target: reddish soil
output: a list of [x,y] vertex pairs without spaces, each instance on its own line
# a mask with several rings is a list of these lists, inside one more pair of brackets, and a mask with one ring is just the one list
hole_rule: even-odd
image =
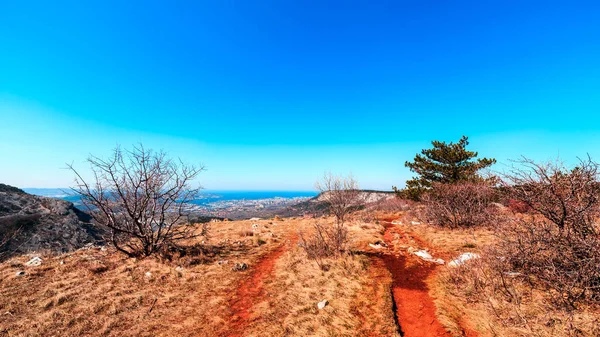
[[436,307],[428,292],[426,281],[436,267],[434,263],[425,262],[406,256],[404,252],[400,253],[393,246],[394,235],[405,237],[388,219],[383,221],[386,228],[384,239],[389,246],[391,254],[384,254],[381,258],[392,275],[392,293],[395,304],[396,316],[402,335],[408,337],[419,336],[438,337],[451,335],[439,322],[436,315]]
[[[230,302],[230,308],[232,312],[232,319],[229,332],[226,336],[233,337],[241,337],[246,327],[258,318],[253,316],[252,309],[255,304],[259,303],[265,299],[264,284],[265,279],[270,276],[274,268],[276,262],[283,253],[288,250],[290,243],[285,243],[268,253],[258,261],[256,265],[251,268],[248,275],[237,288],[235,297]],[[291,245],[297,240],[293,237]]]

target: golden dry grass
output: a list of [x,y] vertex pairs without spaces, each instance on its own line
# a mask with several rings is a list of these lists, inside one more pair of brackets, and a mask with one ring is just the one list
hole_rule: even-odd
[[[0,335],[19,336],[228,336],[233,315],[231,304],[236,295],[236,290],[248,277],[254,265],[270,252],[276,250],[298,231],[307,230],[316,219],[287,219],[281,220],[238,221],[212,223],[210,244],[224,247],[212,258],[190,257],[178,258],[170,262],[149,258],[140,260],[127,258],[110,249],[105,251],[98,248],[85,249],[54,257],[45,255],[41,267],[27,267],[23,265],[32,256],[21,256],[0,264]],[[382,275],[380,284],[373,285],[371,277],[374,272],[367,258],[363,256],[350,256],[330,262],[331,268],[328,272],[321,271],[315,263],[307,260],[303,251],[294,245],[277,260],[272,275],[264,275],[265,299],[254,305],[252,315],[258,318],[244,327],[243,336],[278,336],[286,333],[291,336],[315,335],[320,336],[356,336],[358,332],[370,326],[384,332],[393,330],[391,303],[385,301],[387,280]],[[364,230],[358,224],[352,225],[353,239],[372,242],[381,229],[374,225]],[[230,269],[235,261],[249,264],[249,271],[235,272]],[[326,298],[331,303],[323,310],[317,310],[316,303]],[[22,269],[27,273],[21,277],[14,274]]]
[[[559,309],[549,303],[547,292],[534,289],[523,279],[507,277],[503,279],[494,274],[485,260],[493,257],[494,251],[489,249],[497,240],[493,230],[486,228],[450,229],[430,226],[411,215],[403,214],[401,229],[421,239],[441,256],[448,261],[465,252],[474,252],[482,255],[484,259],[471,261],[458,268],[454,268],[446,266],[439,268],[435,276],[428,281],[437,309],[438,319],[456,336],[470,335],[465,329],[474,331],[480,336],[538,336],[542,337],[559,336],[600,336],[600,308],[582,307],[572,313]],[[414,226],[411,221],[422,222]]]

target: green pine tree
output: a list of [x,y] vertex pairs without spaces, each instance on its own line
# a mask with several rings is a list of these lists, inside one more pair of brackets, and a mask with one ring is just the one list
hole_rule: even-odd
[[413,162],[406,162],[405,166],[418,175],[418,176],[406,182],[406,189],[400,190],[395,187],[393,189],[403,197],[418,200],[423,192],[431,188],[433,183],[452,183],[460,181],[466,181],[482,179],[478,172],[480,170],[496,163],[496,159],[481,158],[483,159],[474,159],[478,156],[477,152],[465,150],[468,143],[468,137],[464,136],[457,143],[449,142],[432,141],[433,148],[421,150],[421,154],[417,154]]

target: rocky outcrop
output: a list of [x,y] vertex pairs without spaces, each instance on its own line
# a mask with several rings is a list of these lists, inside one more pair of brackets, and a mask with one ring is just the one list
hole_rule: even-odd
[[103,231],[92,224],[90,216],[76,208],[73,204],[67,201],[31,195],[17,188],[0,183],[0,258],[16,254],[34,252],[46,252],[61,253],[75,250],[89,244],[103,244],[102,237]]

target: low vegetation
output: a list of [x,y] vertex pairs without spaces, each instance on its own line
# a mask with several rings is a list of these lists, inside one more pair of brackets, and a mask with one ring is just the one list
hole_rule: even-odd
[[[109,160],[89,159],[97,172],[93,185],[80,180],[78,191],[85,199],[97,223],[112,229],[112,246],[87,247],[60,255],[42,255],[41,265],[29,265],[30,254],[13,257],[0,265],[0,313],[0,335],[125,336],[391,336],[430,334],[445,336],[600,336],[600,189],[599,164],[587,157],[572,168],[560,162],[540,163],[524,158],[498,177],[484,176],[480,171],[494,162],[493,158],[475,160],[478,152],[466,151],[467,137],[456,143],[433,142],[434,149],[424,151],[408,166],[419,175],[397,196],[412,197],[420,201],[397,198],[365,202],[354,178],[326,174],[319,184],[323,209],[297,217],[229,221],[213,219],[210,223],[188,224],[179,202],[195,193],[188,183],[202,170],[174,164],[163,154],[136,148],[130,152],[117,151]],[[20,229],[28,218],[0,217],[0,234]]]
[[190,186],[192,182],[204,168],[184,164],[169,158],[164,152],[155,152],[140,145],[130,150],[123,150],[119,147],[115,148],[111,157],[104,159],[92,156],[88,160],[94,179],[90,182],[86,181],[71,164],[69,168],[76,174],[76,187],[72,189],[80,198],[98,225],[109,228],[111,232],[110,239],[114,247],[121,252],[131,257],[148,256],[152,255],[195,236],[207,236],[207,226],[202,227],[199,231],[195,228],[185,225],[188,213],[184,206],[198,195],[199,188]]

